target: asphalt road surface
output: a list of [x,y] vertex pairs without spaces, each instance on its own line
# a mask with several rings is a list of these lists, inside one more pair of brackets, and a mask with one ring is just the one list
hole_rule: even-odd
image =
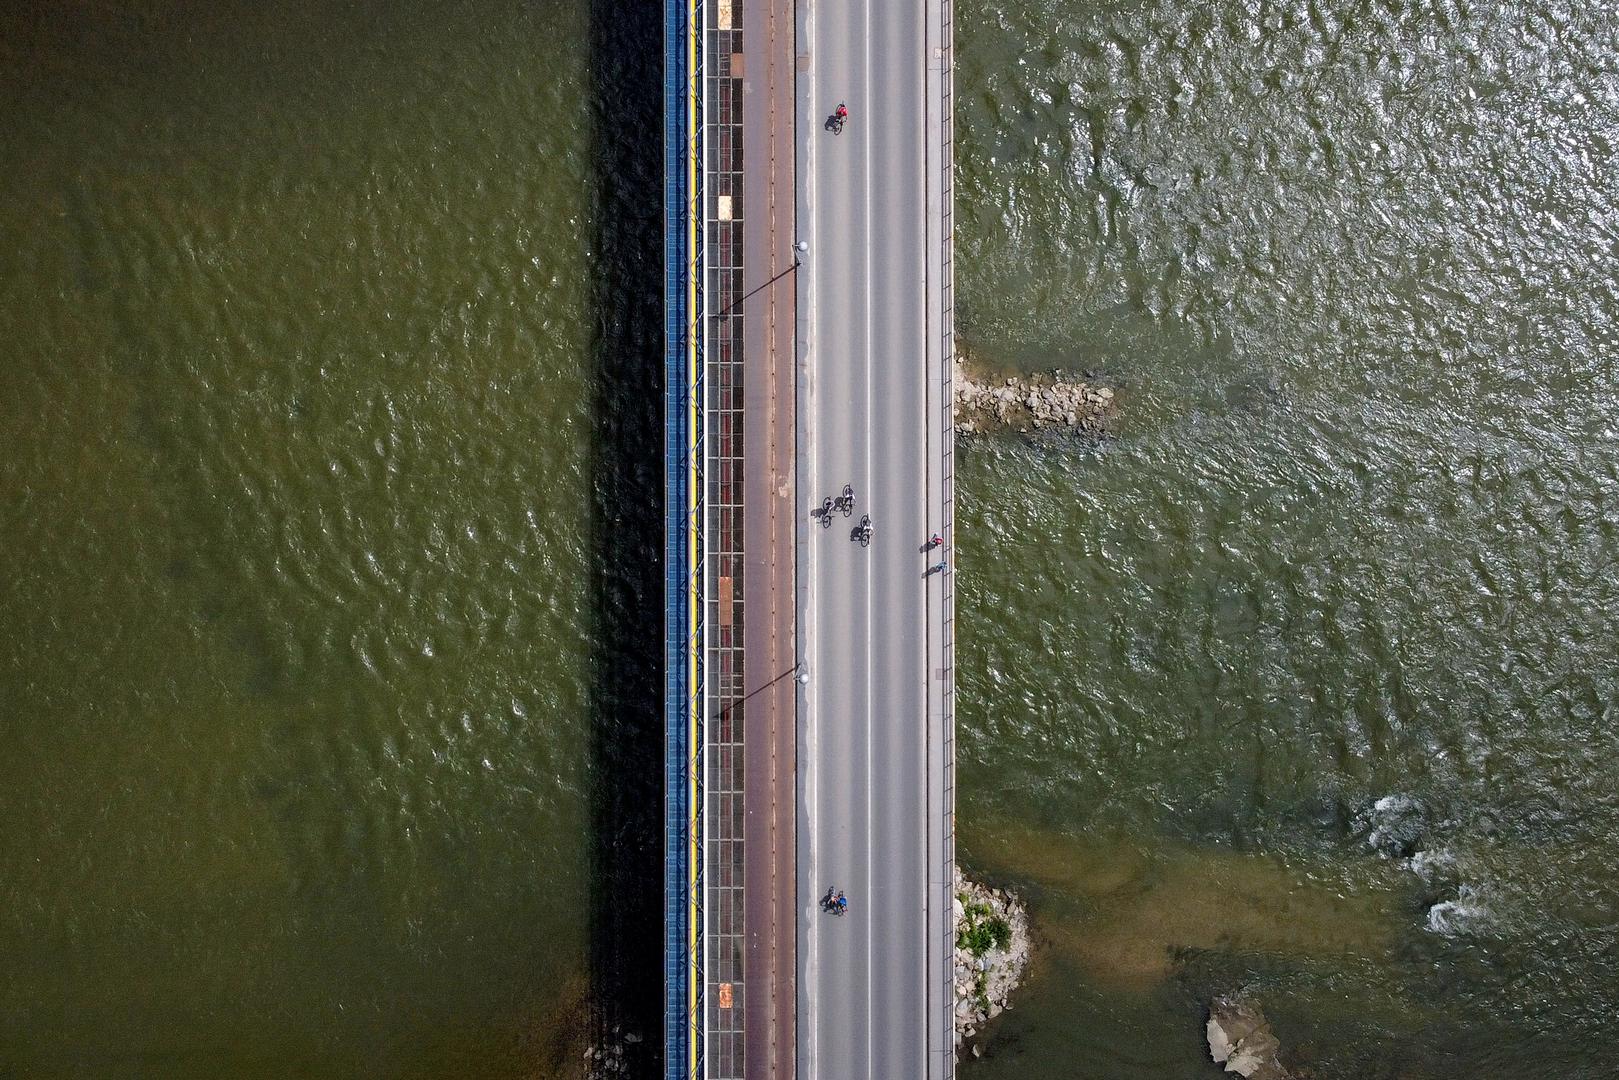
[[[949,977],[937,954],[941,873],[938,843],[929,843],[930,695],[943,693],[930,678],[930,620],[939,621],[940,573],[929,570],[945,553],[926,544],[941,529],[936,436],[931,439],[928,342],[938,323],[929,319],[929,268],[940,260],[928,247],[927,23],[938,7],[923,0],[815,0],[809,22],[809,77],[801,85],[802,161],[808,169],[799,235],[810,243],[800,275],[806,366],[806,444],[799,485],[804,502],[807,687],[800,766],[802,779],[800,1069],[810,1080],[910,1080],[949,1073],[927,1020],[943,1010],[936,982]],[[818,507],[848,485],[854,490],[854,509],[822,527]],[[817,903],[830,887],[848,894],[847,915],[822,913]],[[841,134],[827,130],[825,123],[841,100],[851,115]],[[851,538],[863,515],[870,515],[873,532],[869,548]]]

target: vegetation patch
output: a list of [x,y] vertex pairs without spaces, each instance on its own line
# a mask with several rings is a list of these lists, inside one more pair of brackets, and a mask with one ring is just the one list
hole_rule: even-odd
[[1012,933],[1010,922],[986,904],[970,900],[967,894],[962,893],[957,896],[963,905],[963,915],[959,926],[956,947],[968,951],[975,957],[981,957],[992,949],[1005,949],[1010,945]]

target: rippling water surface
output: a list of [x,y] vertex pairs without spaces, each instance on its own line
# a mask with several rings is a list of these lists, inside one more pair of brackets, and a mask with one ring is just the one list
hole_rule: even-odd
[[[657,161],[630,127],[656,71],[601,61],[602,25],[583,0],[123,4],[16,4],[0,23],[0,722],[0,1072],[22,1076],[553,1076],[576,1064],[578,1013],[651,839],[630,777],[656,774],[632,720],[649,684],[647,520],[657,473],[642,375],[648,253],[601,223],[629,219]],[[1095,369],[1121,388],[1124,426],[1102,447],[975,443],[963,448],[960,812],[965,861],[1030,893],[1044,943],[1031,983],[966,1075],[1040,1078],[1208,1076],[1201,1028],[1208,995],[1241,986],[1258,992],[1286,1045],[1323,1077],[1607,1077],[1619,1071],[1607,1028],[1619,1004],[1619,634],[1619,300],[1614,128],[1619,124],[1619,21],[1597,3],[972,1],[958,7],[962,328],[992,364]]]
[[994,363],[1096,370],[1123,387],[1121,434],[1099,449],[976,444],[963,451],[960,822],[966,861],[1029,888],[1050,940],[1031,987],[969,1076],[1201,1076],[1203,1007],[1211,993],[1248,986],[1262,998],[1285,1044],[1324,1077],[1613,1076],[1619,1069],[1609,1030],[1619,999],[1619,585],[1619,295],[1619,202],[1612,182],[1619,117],[1619,22],[1602,3],[1023,3],[962,5],[958,214],[963,330]]
[[0,342],[0,718],[6,746],[0,773],[0,1071],[9,1076],[532,1076],[583,993],[587,961],[590,569],[589,148],[586,11],[582,3],[309,3],[17,4],[0,19]]

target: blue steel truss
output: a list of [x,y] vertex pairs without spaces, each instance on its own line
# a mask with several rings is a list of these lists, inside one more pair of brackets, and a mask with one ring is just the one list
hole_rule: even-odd
[[[665,479],[664,786],[665,1080],[700,1080],[703,1072],[703,858],[691,859],[692,842],[702,843],[702,684],[703,546],[701,540],[703,483],[702,446],[703,364],[701,326],[703,282],[702,188],[701,49],[695,66],[687,60],[694,36],[700,32],[702,0],[664,0],[664,103]],[[697,190],[692,190],[688,170],[695,155]]]

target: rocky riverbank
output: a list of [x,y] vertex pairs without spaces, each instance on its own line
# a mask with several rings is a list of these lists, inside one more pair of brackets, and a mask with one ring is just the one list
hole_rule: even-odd
[[1012,431],[1028,433],[1037,431],[1066,432],[1099,436],[1107,433],[1117,413],[1114,390],[1068,377],[1061,372],[1027,375],[990,376],[958,351],[955,364],[954,413],[957,433],[967,434]]
[[[1012,891],[989,888],[966,879],[957,867],[954,882],[954,908],[957,931],[954,972],[956,1045],[959,1053],[989,1020],[1010,1007],[1009,998],[1027,967],[1031,948],[1027,915],[1023,903]],[[972,1054],[978,1056],[981,1048],[973,1044]]]

